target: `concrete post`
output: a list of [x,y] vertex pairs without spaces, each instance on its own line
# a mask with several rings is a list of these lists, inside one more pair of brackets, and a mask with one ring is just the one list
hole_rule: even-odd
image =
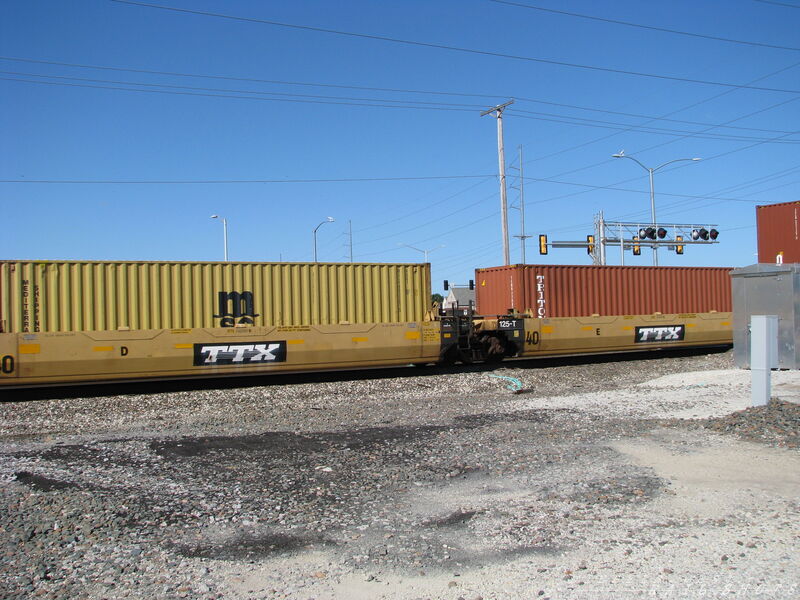
[[750,360],[751,372],[751,400],[752,406],[764,406],[768,404],[771,394],[771,369],[778,367],[778,317],[773,315],[752,315],[750,328],[751,336],[751,356]]

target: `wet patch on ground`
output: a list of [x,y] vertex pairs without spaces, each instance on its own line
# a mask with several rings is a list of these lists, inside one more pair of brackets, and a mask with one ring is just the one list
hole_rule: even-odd
[[313,453],[325,451],[334,448],[367,449],[393,442],[412,441],[422,438],[427,438],[444,431],[464,431],[508,422],[545,423],[550,421],[552,413],[566,411],[543,410],[530,410],[509,413],[468,415],[456,417],[452,424],[443,425],[375,427],[338,432],[299,433],[295,432],[269,432],[239,436],[220,436],[186,437],[178,439],[153,441],[149,447],[160,456],[174,459],[197,456],[217,451],[257,452],[283,454],[287,452]]
[[256,560],[279,555],[293,554],[305,551],[318,550],[324,547],[333,545],[332,541],[326,539],[321,536],[297,535],[269,532],[241,534],[219,543],[204,542],[177,546],[177,552],[181,555],[188,558],[203,558],[219,560]]
[[621,504],[638,501],[650,500],[657,496],[665,487],[667,481],[652,475],[634,475],[591,480],[580,483],[580,488],[568,496],[569,500],[577,503],[593,505],[598,504]]
[[422,523],[422,526],[439,528],[442,527],[449,527],[463,525],[470,521],[472,518],[480,512],[476,510],[464,511],[458,510],[446,516],[427,520]]
[[76,484],[35,474],[25,471],[19,471],[14,474],[16,481],[25,485],[36,491],[47,492],[80,487]]

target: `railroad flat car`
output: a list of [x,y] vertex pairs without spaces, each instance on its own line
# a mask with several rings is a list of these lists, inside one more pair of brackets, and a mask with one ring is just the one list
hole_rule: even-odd
[[731,312],[722,311],[540,318],[533,312],[478,316],[473,309],[430,311],[430,265],[390,265],[290,263],[145,263],[6,261],[0,272],[0,388],[152,379],[213,377],[349,369],[436,363],[448,364],[560,355],[726,345],[731,343]]

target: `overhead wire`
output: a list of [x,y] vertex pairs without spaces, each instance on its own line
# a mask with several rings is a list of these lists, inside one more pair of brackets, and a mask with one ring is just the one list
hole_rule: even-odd
[[[737,90],[726,90],[708,98],[670,112],[664,116],[670,116],[724,96],[735,92]],[[619,135],[616,133],[583,143],[573,147],[545,155],[531,160],[533,162],[595,143]],[[610,163],[612,159],[606,159],[594,164],[569,170],[558,174],[552,177],[557,177],[578,172]],[[549,198],[540,202],[546,202],[573,197],[591,192],[591,189],[587,189]],[[765,79],[799,66],[800,61],[755,79],[751,83]],[[729,121],[728,124],[783,105],[787,102],[781,102]],[[644,152],[673,143],[679,140],[669,140],[648,147],[637,152]],[[641,179],[641,176],[616,182],[611,185],[618,185]],[[573,230],[586,227],[586,223],[574,226],[569,226],[561,229],[568,230]],[[613,217],[619,220],[629,217],[628,215]],[[679,203],[685,205],[685,201]],[[660,195],[667,195],[661,192]]]
[[[44,60],[18,57],[0,56],[0,60],[14,62],[95,70],[100,70],[175,77],[220,80],[253,83],[344,89],[398,93],[436,95],[455,97],[496,99],[501,98],[514,98],[516,102],[526,102],[579,110],[654,120],[702,126],[713,126],[723,128],[774,133],[787,133],[782,130],[742,127],[660,117],[550,101],[520,96],[516,94],[498,94],[476,93],[376,87],[313,82],[304,82],[253,78],[142,69]],[[150,85],[152,84],[131,82],[130,85]],[[213,90],[217,88],[190,88],[186,89]],[[59,77],[40,74],[34,74],[38,77]],[[243,93],[268,93],[266,92],[246,91]],[[165,87],[182,87],[161,85]]]
[[779,2],[774,0],[755,0],[755,1],[767,4],[770,4],[780,6],[800,9],[800,5],[792,4],[783,2]]
[[0,80],[14,81],[44,85],[82,88],[130,91],[141,93],[176,95],[183,96],[194,96],[218,98],[229,98],[275,102],[282,102],[337,105],[371,107],[408,109],[419,110],[439,110],[465,112],[472,112],[476,109],[421,106],[416,106],[412,104],[402,105],[383,104],[368,102],[358,102],[344,101],[340,102],[329,100],[317,100],[294,98],[269,98],[223,94],[155,89],[146,89],[71,83],[60,81],[51,81],[31,80],[9,77],[0,77]]
[[[740,85],[727,82],[705,80],[597,66],[548,59],[467,48],[443,44],[404,39],[374,34],[369,34],[287,23],[264,19],[260,19],[192,9],[188,9],[130,0],[108,0],[116,3],[171,12],[268,25],[285,28],[344,36],[349,37],[458,52],[500,58],[510,59],[564,67],[655,79],[714,86],[740,88]],[[746,89],[783,93],[800,94],[800,90],[764,87],[760,86],[746,86]]]
[[[485,179],[442,199],[432,203],[427,206],[426,209],[432,208],[459,196],[485,183],[491,179],[495,179],[496,175],[486,176]],[[357,230],[359,233],[387,225],[395,223],[402,220],[414,217],[419,217],[420,211],[417,209],[402,215],[377,224],[371,225]]]
[[[435,223],[431,220],[427,220],[419,225],[405,229],[395,234],[391,234],[370,240],[359,242],[363,244],[367,244],[377,242],[407,234],[409,232],[428,227]],[[490,195],[482,197],[470,204],[464,205],[452,212],[442,215],[437,215],[435,220],[438,221],[444,220],[480,204],[494,197],[495,193],[494,192]]]
[[463,179],[484,179],[497,176],[493,174],[482,174],[478,175],[456,175],[405,177],[377,177],[343,178],[297,179],[213,179],[193,180],[189,179],[179,180],[129,180],[121,179],[117,180],[89,179],[78,180],[48,179],[0,179],[0,183],[44,184],[117,185],[156,185],[227,184],[265,184],[334,183],[394,181],[413,181]]
[[[647,121],[640,125],[647,125],[654,120],[671,116],[736,92],[738,90],[725,90],[709,97],[671,111],[661,116]],[[614,133],[581,143],[575,146],[530,159],[526,164],[535,162],[590,145],[619,135],[618,133]],[[796,62],[792,64],[754,79],[747,83],[758,82],[786,71],[800,66],[800,62]],[[572,169],[553,176],[556,177],[574,173],[610,163],[610,158],[587,166]],[[643,152],[670,144],[677,140],[669,140],[648,147],[640,151]],[[759,111],[762,112],[776,108],[784,104],[782,102]],[[633,128],[622,131],[633,131]]]
[[[537,201],[537,203],[542,203],[555,201],[584,194],[591,190],[584,190],[561,195]],[[779,107],[787,103],[786,100],[779,103],[747,114],[728,121],[731,122]],[[556,177],[564,175],[570,174],[605,164],[610,163],[612,159],[607,159],[589,166],[570,170],[556,175]],[[723,155],[742,151],[760,144],[762,142],[758,142],[724,153],[704,158],[706,161],[718,158]],[[660,143],[641,150],[636,152],[643,152],[672,143],[677,140],[671,140],[666,142]],[[641,179],[640,176],[616,182],[610,185],[618,185]],[[666,171],[684,167],[684,165],[676,165]],[[793,132],[785,135],[793,135],[798,132]],[[789,102],[794,101],[794,98],[787,101]]]
[[[60,85],[67,87],[84,87],[92,89],[171,94],[182,96],[193,96],[268,101],[299,102],[380,108],[421,109],[471,112],[479,110],[483,106],[452,103],[431,102],[419,100],[404,100],[297,94],[285,92],[271,92],[252,90],[233,90],[221,88],[208,88],[111,80],[107,80],[27,73],[0,70],[0,74],[41,78],[36,80],[21,79],[16,77],[0,77],[0,80],[39,84]],[[641,125],[618,123],[565,115],[559,115],[517,109],[509,112],[521,118],[583,126],[686,137],[735,141],[766,140],[752,136],[717,134],[660,128],[645,127]],[[115,85],[91,85],[67,83],[66,80],[90,83],[106,83]],[[800,140],[781,140],[773,143],[798,144]],[[128,86],[141,86],[146,89],[126,87],[117,87],[121,85]],[[44,81],[43,78],[58,79],[59,81]],[[236,94],[249,94],[242,97]]]
[[[150,88],[160,88],[208,92],[224,92],[228,94],[244,94],[274,96],[285,96],[292,99],[301,98],[323,99],[366,102],[382,102],[430,105],[434,107],[458,107],[473,111],[482,109],[483,105],[473,104],[432,102],[417,100],[399,100],[383,98],[368,98],[290,93],[286,92],[272,92],[257,90],[248,90],[221,88],[211,88],[191,86],[183,86],[171,84],[124,81],[75,77],[0,70],[0,74],[74,81],[145,87]],[[135,88],[129,91],[140,91]]]
[[[683,139],[688,137],[728,141],[743,141],[762,140],[768,142],[790,144],[800,143],[800,140],[790,140],[776,141],[771,138],[735,135],[717,134],[707,134],[702,131],[672,130],[661,128],[645,127],[641,125],[607,122],[576,117],[553,118],[561,115],[553,115],[549,118],[543,116],[535,117],[528,114],[546,115],[549,113],[538,113],[518,109],[505,111],[518,117],[523,118],[560,123],[577,126],[587,126],[608,129],[615,129],[626,132],[633,131],[658,135],[668,135],[677,136]],[[716,128],[712,125],[709,129]]]
[[643,29],[657,31],[691,37],[736,44],[793,51],[800,51],[800,48],[752,41],[735,39],[683,31],[660,27],[583,14],[548,8],[507,0],[489,0],[495,3],[524,8],[533,10],[585,19]]

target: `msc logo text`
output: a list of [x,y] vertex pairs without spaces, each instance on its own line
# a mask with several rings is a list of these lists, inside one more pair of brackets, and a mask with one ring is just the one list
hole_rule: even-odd
[[260,315],[255,313],[253,293],[249,291],[237,292],[220,291],[218,294],[218,314],[214,314],[213,317],[221,319],[219,327],[232,327],[246,325],[254,325],[255,318]]
[[194,344],[194,366],[235,365],[257,365],[267,363],[286,361],[286,341],[277,341],[275,342],[261,342],[233,344]]
[[666,341],[681,341],[684,339],[685,329],[685,325],[664,325],[666,326],[643,327],[636,327],[636,336],[635,343],[648,343]]

